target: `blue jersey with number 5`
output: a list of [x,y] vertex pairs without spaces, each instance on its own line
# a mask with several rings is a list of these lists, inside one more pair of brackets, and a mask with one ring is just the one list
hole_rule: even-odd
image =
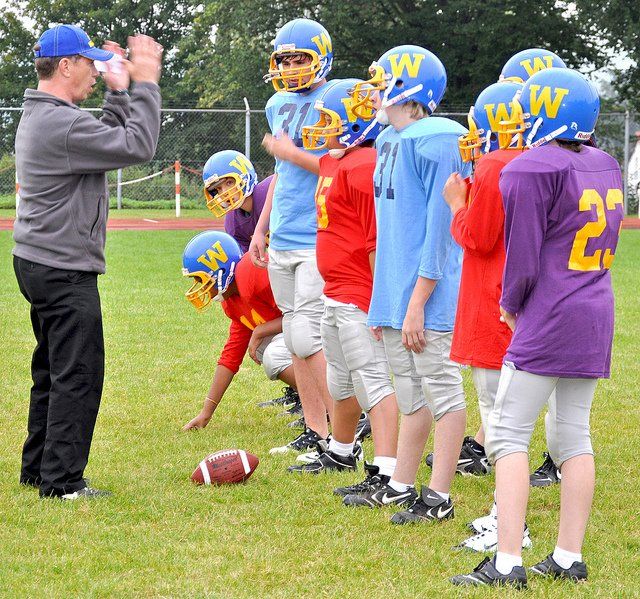
[[[318,176],[289,162],[276,159],[275,173],[278,177],[274,191],[270,221],[270,246],[277,250],[289,250],[314,248],[316,244],[317,219],[314,195]],[[301,131],[303,126],[316,124],[320,115],[314,108],[315,103],[325,91],[324,85],[308,93],[278,92],[271,97],[266,106],[266,115],[271,130],[274,135],[284,131],[302,149]],[[311,152],[319,156],[326,154],[326,149]]]
[[397,329],[402,328],[409,300],[419,276],[438,281],[425,307],[425,328],[438,331],[452,331],[454,322],[461,268],[461,250],[450,235],[451,213],[442,196],[443,186],[451,173],[458,172],[465,177],[470,174],[470,166],[461,162],[457,140],[467,130],[452,120],[436,117],[418,120],[399,132],[390,126],[376,139],[377,161],[374,176],[374,188],[378,231],[373,293],[369,314],[369,324],[373,326],[387,326]]

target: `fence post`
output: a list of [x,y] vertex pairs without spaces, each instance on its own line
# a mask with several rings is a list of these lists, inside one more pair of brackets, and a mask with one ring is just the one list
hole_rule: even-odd
[[628,211],[629,175],[630,145],[630,114],[629,110],[625,110],[624,133],[624,153],[623,176],[623,199],[624,215],[626,216]]
[[117,209],[120,210],[122,209],[122,170],[121,168],[117,170]]
[[251,139],[250,130],[251,124],[250,122],[251,118],[250,109],[248,101],[246,97],[243,98],[246,110],[245,113],[245,153],[246,157],[250,160],[250,153]]
[[175,199],[176,213],[176,217],[180,217],[181,209],[181,199],[180,176],[181,168],[180,161],[176,160],[174,164],[175,176]]
[[18,207],[20,200],[19,192],[19,188],[20,188],[18,180],[17,169],[15,171],[15,199],[16,215],[17,213]]

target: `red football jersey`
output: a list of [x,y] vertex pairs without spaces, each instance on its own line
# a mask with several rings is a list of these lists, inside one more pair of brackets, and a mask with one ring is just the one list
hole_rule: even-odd
[[224,366],[234,372],[238,371],[248,347],[252,332],[258,325],[281,317],[282,315],[275,302],[270,285],[267,270],[257,267],[251,262],[249,254],[245,254],[240,260],[235,270],[235,279],[238,289],[238,295],[225,299],[221,304],[225,313],[231,320],[228,337],[217,363]]
[[478,161],[469,196],[469,204],[455,213],[451,226],[451,235],[464,251],[459,296],[450,357],[456,362],[482,368],[500,369],[512,335],[508,326],[500,321],[499,302],[502,290],[502,278],[505,259],[504,234],[504,210],[499,185],[501,168],[522,153],[514,150],[497,150],[484,156]]
[[375,148],[355,148],[338,161],[327,154],[320,158],[320,172],[315,196],[318,218],[317,243],[316,247],[318,268],[325,282],[324,295],[341,303],[353,304],[365,312],[369,309],[373,280],[368,256],[376,248],[376,227],[373,180],[376,158]]

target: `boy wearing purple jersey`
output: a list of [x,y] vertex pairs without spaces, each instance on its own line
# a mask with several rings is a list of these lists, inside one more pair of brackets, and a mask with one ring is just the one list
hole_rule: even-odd
[[256,171],[249,159],[242,153],[232,150],[225,150],[211,155],[203,170],[204,192],[208,209],[217,217],[225,216],[224,227],[226,232],[237,241],[243,252],[247,252],[257,223],[265,203],[268,191],[273,179],[273,174],[259,183]]
[[502,316],[515,333],[506,354],[494,408],[489,417],[486,444],[487,453],[496,470],[496,500],[498,508],[498,552],[493,560],[486,559],[472,573],[453,577],[452,582],[459,585],[502,585],[526,586],[528,576],[522,566],[521,546],[528,496],[528,446],[535,421],[554,389],[556,394],[555,411],[549,411],[555,422],[555,438],[547,441],[562,474],[559,534],[554,552],[530,569],[531,574],[581,581],[588,577],[581,551],[593,496],[595,472],[589,425],[590,409],[598,378],[609,377],[614,317],[614,301],[609,270],[614,259],[623,212],[622,178],[618,164],[610,155],[584,144],[594,131],[600,103],[594,87],[577,72],[566,69],[549,69],[533,75],[524,86],[520,101],[522,112],[515,122],[502,124],[510,139],[515,132],[522,132],[529,150],[502,170],[500,186],[504,204],[506,258],[501,301]]

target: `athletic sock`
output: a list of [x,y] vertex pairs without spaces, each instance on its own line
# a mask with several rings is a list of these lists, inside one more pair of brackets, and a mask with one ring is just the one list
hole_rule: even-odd
[[573,553],[560,548],[561,547],[556,546],[553,553],[553,560],[561,567],[565,569],[569,569],[573,564],[575,562],[582,562],[582,553]]
[[388,484],[391,488],[400,493],[406,492],[408,490],[415,487],[414,486],[414,485],[403,483],[396,481],[393,479],[391,479]]
[[517,556],[509,554],[502,552],[496,552],[495,567],[497,571],[504,575],[508,575],[514,567],[522,566],[522,560],[521,556]]
[[355,440],[350,443],[341,443],[337,441],[333,438],[331,438],[329,443],[328,450],[337,455],[344,457],[350,456],[353,452]]
[[395,457],[381,456],[375,456],[373,461],[373,465],[379,467],[379,474],[382,475],[391,477],[395,469],[396,464],[397,460]]
[[449,500],[450,496],[450,494],[437,491],[434,490],[435,493],[439,496],[445,501]]

